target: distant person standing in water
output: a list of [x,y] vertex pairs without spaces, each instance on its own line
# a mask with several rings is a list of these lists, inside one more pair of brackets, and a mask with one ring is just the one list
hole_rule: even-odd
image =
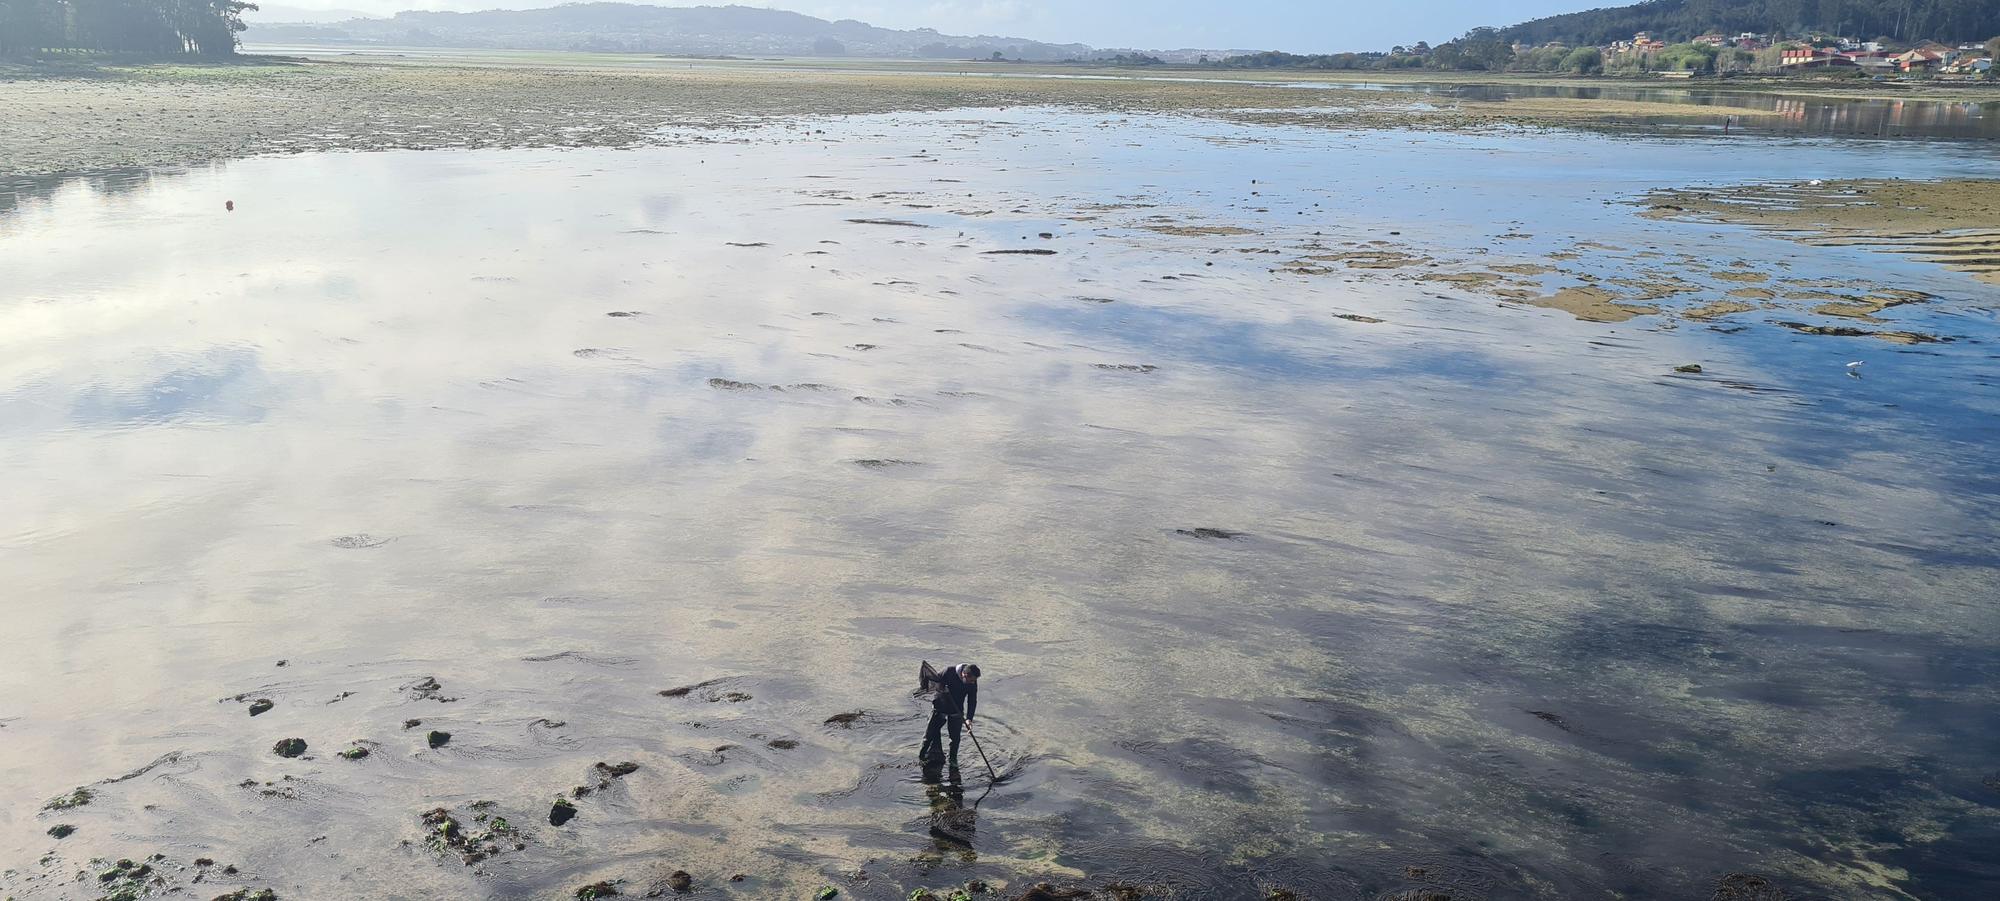
[[976,715],[977,685],[981,671],[977,665],[968,663],[952,666],[941,671],[933,670],[927,662],[922,665],[922,686],[927,689],[934,688],[933,711],[919,755],[920,762],[931,764],[941,763],[947,758],[940,731],[948,725],[950,741],[948,758],[955,763],[957,759],[962,727]]

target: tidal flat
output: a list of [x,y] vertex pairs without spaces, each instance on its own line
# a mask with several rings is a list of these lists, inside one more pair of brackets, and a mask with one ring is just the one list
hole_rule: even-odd
[[[1370,89],[694,70],[688,78],[422,63],[0,82],[0,96],[58,107],[119,96],[123,160],[94,155],[87,125],[50,112],[0,136],[0,545],[11,653],[0,675],[0,897],[464,898],[727,897],[1214,899],[1973,898],[2000,879],[2000,504],[2000,290],[1963,256],[1897,251],[1991,238],[1975,207],[2000,170],[1991,142],[1761,133],[1702,121],[1649,129],[1499,121],[1419,122],[1433,101]],[[981,663],[980,752],[939,775],[915,761],[926,705],[910,693],[918,660]],[[344,112],[341,78],[400,78],[470,80]],[[321,133],[260,92],[311,78]],[[242,78],[241,119],[205,99],[170,99]],[[543,103],[504,93],[516,77],[548,82]],[[685,106],[605,100],[616,85]],[[198,108],[236,125],[171,127]],[[476,82],[513,101],[458,103]]]
[[1591,129],[1616,133],[1869,136],[1990,142],[2000,140],[2000,90],[1969,86],[1898,87],[1805,80],[1746,90],[1723,82],[1672,89],[1633,80],[1500,77],[1477,80],[1371,74],[1106,69],[946,62],[685,60],[641,54],[269,48],[270,53],[227,65],[0,66],[0,95],[8,126],[0,131],[0,175],[30,175],[191,164],[221,158],[334,150],[661,146],[705,141],[736,128],[809,123],[823,117],[913,111],[1045,107],[1197,117],[1233,124],[1296,125],[1343,131],[1479,132],[1506,129]]

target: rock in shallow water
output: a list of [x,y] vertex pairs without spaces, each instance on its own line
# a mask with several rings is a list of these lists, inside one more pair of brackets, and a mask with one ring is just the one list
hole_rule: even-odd
[[696,690],[711,686],[724,680],[721,679],[711,679],[698,683],[660,691],[658,694],[663,697],[684,697]]
[[272,889],[253,890],[246,888],[214,897],[213,901],[277,901],[278,896]]
[[457,697],[447,697],[442,694],[442,685],[435,677],[427,676],[422,679],[405,685],[401,687],[410,697],[420,700],[430,700],[442,703],[449,703],[457,701]]
[[307,749],[307,742],[299,738],[289,738],[278,741],[273,747],[273,752],[283,757],[294,758],[301,756]]

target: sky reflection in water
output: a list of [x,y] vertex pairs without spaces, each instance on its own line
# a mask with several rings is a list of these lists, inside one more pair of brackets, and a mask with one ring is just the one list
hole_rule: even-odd
[[[1432,887],[1480,896],[1699,897],[1722,873],[1754,870],[1832,897],[1869,897],[1886,882],[1920,897],[1961,897],[1998,877],[1994,740],[1994,307],[1991,289],[1909,260],[1635,216],[1620,200],[1652,187],[1801,177],[1997,174],[1976,152],[1901,145],[1695,144],[1562,136],[1343,135],[1022,111],[853,120],[816,141],[779,129],[726,145],[626,152],[386,153],[253,160],[120,183],[20,185],[0,226],[11,286],[0,302],[0,437],[12,495],[0,522],[16,657],[0,676],[12,766],[0,779],[0,852],[18,862],[45,852],[39,802],[178,750],[192,761],[106,787],[65,854],[227,851],[281,886],[505,896],[678,867],[755,895],[867,867],[855,897],[904,897],[912,886],[1079,871],[1243,898],[1285,884],[1315,898]],[[1683,323],[1590,324],[1402,278],[1290,277],[1242,245],[1387,238],[1441,255],[1531,258],[1585,239],[1910,283],[1946,297],[1899,320],[1960,338],[1925,348]],[[909,669],[969,655],[987,667],[987,749],[1018,778],[983,801],[967,848],[930,829],[955,800],[918,780]],[[520,823],[603,759],[644,768],[481,878],[403,846],[423,809],[493,797]],[[1149,215],[1256,227],[1252,238],[1178,238],[1135,229]],[[721,677],[751,700],[666,699],[657,690]],[[413,746],[398,724],[414,716],[456,735],[449,753]],[[279,803],[235,784],[293,773],[302,798]],[[266,749],[289,734],[312,741],[318,759],[289,766]],[[441,705],[397,688],[427,674],[461,700]],[[356,737],[384,743],[363,768],[330,755]],[[246,692],[280,701],[254,721],[229,697]],[[1690,360],[1724,379],[1673,377]]]

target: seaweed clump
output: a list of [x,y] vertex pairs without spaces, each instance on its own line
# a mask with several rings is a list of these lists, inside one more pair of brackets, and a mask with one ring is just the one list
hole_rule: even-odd
[[920,888],[912,891],[909,897],[909,901],[972,901],[972,897],[969,891],[965,889],[933,890]]
[[1039,883],[1017,897],[1015,901],[1079,901],[1090,898],[1092,894],[1088,889],[1058,887],[1048,883]]
[[[422,823],[427,828],[426,846],[436,853],[457,855],[468,866],[501,853],[504,845],[510,842],[515,850],[524,849],[525,843],[519,841],[516,831],[504,817],[492,816],[482,812],[475,817],[475,822],[482,822],[486,828],[478,830],[467,829],[448,809],[440,807],[422,814]],[[485,801],[473,806],[482,809],[493,806]]]
[[133,901],[149,893],[150,889],[164,882],[152,866],[151,862],[137,863],[129,859],[120,859],[113,865],[97,874],[97,880],[106,893],[98,901]]
[[48,801],[44,806],[43,810],[66,810],[87,805],[94,799],[95,795],[90,789],[80,787],[67,794]]

